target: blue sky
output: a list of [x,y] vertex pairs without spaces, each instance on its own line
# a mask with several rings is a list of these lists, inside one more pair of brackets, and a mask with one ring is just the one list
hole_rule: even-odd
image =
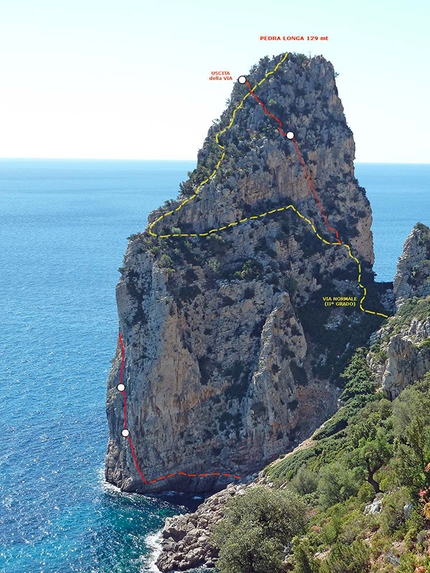
[[[0,157],[151,159],[194,159],[212,122],[223,111],[232,83],[209,81],[210,71],[219,69],[230,71],[234,78],[247,72],[261,57],[291,51],[323,55],[332,62],[339,75],[337,81],[347,120],[355,135],[357,161],[430,163],[430,116],[428,109],[430,98],[430,50],[428,40],[430,21],[430,2],[426,0],[392,1],[302,0],[219,0],[207,6],[202,1],[94,0],[0,0]],[[260,35],[304,35],[329,36],[328,42],[260,42]]]

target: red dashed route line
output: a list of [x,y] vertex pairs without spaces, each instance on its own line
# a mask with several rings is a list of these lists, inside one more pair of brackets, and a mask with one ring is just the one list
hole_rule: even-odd
[[283,125],[280,119],[267,110],[266,106],[258,96],[253,92],[256,86],[252,87],[247,79],[245,83],[250,91],[250,95],[254,98],[263,109],[265,113],[276,121],[280,125],[276,128],[283,136],[291,140],[294,146],[298,158],[315,200],[325,224],[330,231],[334,233],[339,244],[342,244],[338,231],[331,226],[326,215],[319,197],[311,177],[309,173],[293,133],[286,133],[283,128]]
[[[281,135],[292,141],[293,145],[302,168],[325,224],[329,230],[335,234],[337,241],[330,244],[342,245],[347,249],[349,257],[356,262],[358,270],[358,276],[357,281],[359,286],[363,291],[363,295],[359,303],[360,308],[363,312],[385,318],[388,318],[388,315],[363,308],[362,304],[367,295],[367,289],[361,282],[361,275],[362,273],[360,261],[353,255],[350,245],[342,242],[339,236],[338,231],[331,226],[326,215],[311,177],[305,163],[294,135],[293,131],[285,132],[281,120],[268,111],[263,101],[254,94],[255,88],[259,85],[252,87],[245,75],[238,79],[239,83],[247,85],[249,91],[247,95],[251,95],[262,107],[265,113],[272,118],[279,124],[277,128]],[[327,243],[326,239],[322,239],[314,229],[315,233],[323,242]],[[299,216],[304,217],[296,210],[295,210]]]
[[137,472],[138,472],[143,482],[146,484],[148,483],[141,470],[139,466],[133,443],[128,431],[127,426],[127,398],[125,388],[123,381],[123,377],[125,366],[125,352],[122,335],[119,332],[119,340],[121,352],[120,382],[117,388],[123,395],[124,404],[123,408],[124,414],[123,428],[122,435],[126,438],[129,443],[131,452]]
[[122,435],[129,443],[132,456],[136,469],[143,483],[148,485],[171,478],[175,476],[194,477],[231,477],[235,479],[241,479],[240,476],[229,473],[214,472],[196,473],[177,472],[155,478],[151,480],[147,480],[140,468],[130,433],[127,427],[127,402],[126,389],[123,381],[125,365],[125,349],[122,335],[119,332],[118,336],[121,353],[121,363],[119,381],[117,388],[123,395],[124,405],[123,409],[124,413],[124,421]]
[[[123,386],[123,376],[125,365],[125,355],[123,341],[122,336],[119,332],[119,341],[121,349],[121,357],[120,380],[120,385]],[[124,417],[124,429],[128,428],[127,427],[127,399],[125,390],[122,390],[124,402],[123,408],[124,414],[123,419]]]
[[[151,484],[178,476],[193,477],[206,477],[210,476],[217,477],[231,477],[235,479],[242,479],[238,476],[230,473],[211,472],[199,473],[186,473],[181,471],[158,477],[152,480],[147,480],[140,468],[130,433],[127,427],[127,399],[125,386],[123,380],[125,365],[125,352],[123,340],[121,333],[119,333],[119,341],[121,352],[120,382],[116,388],[123,394],[123,413],[124,421],[122,435],[128,441],[135,466],[138,473],[144,484]],[[284,131],[282,121],[268,110],[263,102],[259,97],[255,95],[254,91],[258,84],[253,88],[245,76],[239,78],[240,83],[247,85],[250,94],[264,110],[264,112],[278,123],[277,129],[281,135],[292,141],[295,151],[324,222],[329,231],[333,232],[339,244],[343,244],[336,229],[331,226],[325,212],[312,179],[310,175],[293,133]],[[359,277],[361,276],[360,266],[359,261],[350,253],[350,249],[347,244],[350,256],[359,264]],[[387,315],[370,311],[364,311],[386,317]],[[361,284],[359,279],[359,285],[363,288]]]

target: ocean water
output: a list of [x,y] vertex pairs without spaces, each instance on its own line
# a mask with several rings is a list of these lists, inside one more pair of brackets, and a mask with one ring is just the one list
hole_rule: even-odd
[[397,261],[402,252],[403,243],[415,224],[420,222],[430,227],[430,164],[370,164],[360,163],[356,165],[355,173],[360,185],[364,187],[373,211],[373,223],[372,228],[374,239],[375,260],[374,269],[377,275],[376,280],[380,282],[393,280],[396,268]]
[[[107,435],[105,412],[106,380],[117,339],[115,288],[128,236],[145,228],[149,211],[177,195],[179,183],[194,166],[194,162],[60,161],[0,160],[0,297],[2,334],[0,338],[0,421],[2,441],[0,452],[0,573],[146,573],[154,570],[151,562],[159,530],[166,516],[185,511],[190,500],[179,497],[150,497],[122,494],[102,481]],[[417,220],[430,225],[430,165],[356,165],[357,178],[366,189],[373,208],[377,280],[391,281],[404,240]]]
[[185,510],[166,499],[124,495],[103,484],[103,469],[107,435],[105,412],[106,380],[117,339],[117,321],[115,287],[129,235],[145,228],[149,211],[177,193],[178,184],[194,166],[192,162],[146,162],[4,161],[0,162],[0,294],[2,335],[0,341],[0,419],[2,442],[0,453],[0,572],[5,573],[102,573],[150,571],[152,566],[144,559],[152,553],[149,544],[166,517]]

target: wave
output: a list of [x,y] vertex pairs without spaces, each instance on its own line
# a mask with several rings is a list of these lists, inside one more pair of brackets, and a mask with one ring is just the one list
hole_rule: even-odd
[[162,551],[161,541],[162,537],[162,533],[160,529],[157,533],[148,535],[145,540],[145,543],[148,549],[149,553],[146,564],[145,565],[145,569],[141,569],[141,573],[160,573],[160,571],[156,565],[156,562]]

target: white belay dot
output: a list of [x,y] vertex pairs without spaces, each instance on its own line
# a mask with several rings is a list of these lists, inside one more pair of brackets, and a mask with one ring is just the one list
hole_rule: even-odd
[[291,140],[294,139],[294,133],[292,131],[288,131],[290,132],[287,132],[286,137]]
[[124,438],[125,436],[125,438],[129,436],[129,432],[130,433],[128,429],[124,428],[126,429],[123,429],[121,433]]

